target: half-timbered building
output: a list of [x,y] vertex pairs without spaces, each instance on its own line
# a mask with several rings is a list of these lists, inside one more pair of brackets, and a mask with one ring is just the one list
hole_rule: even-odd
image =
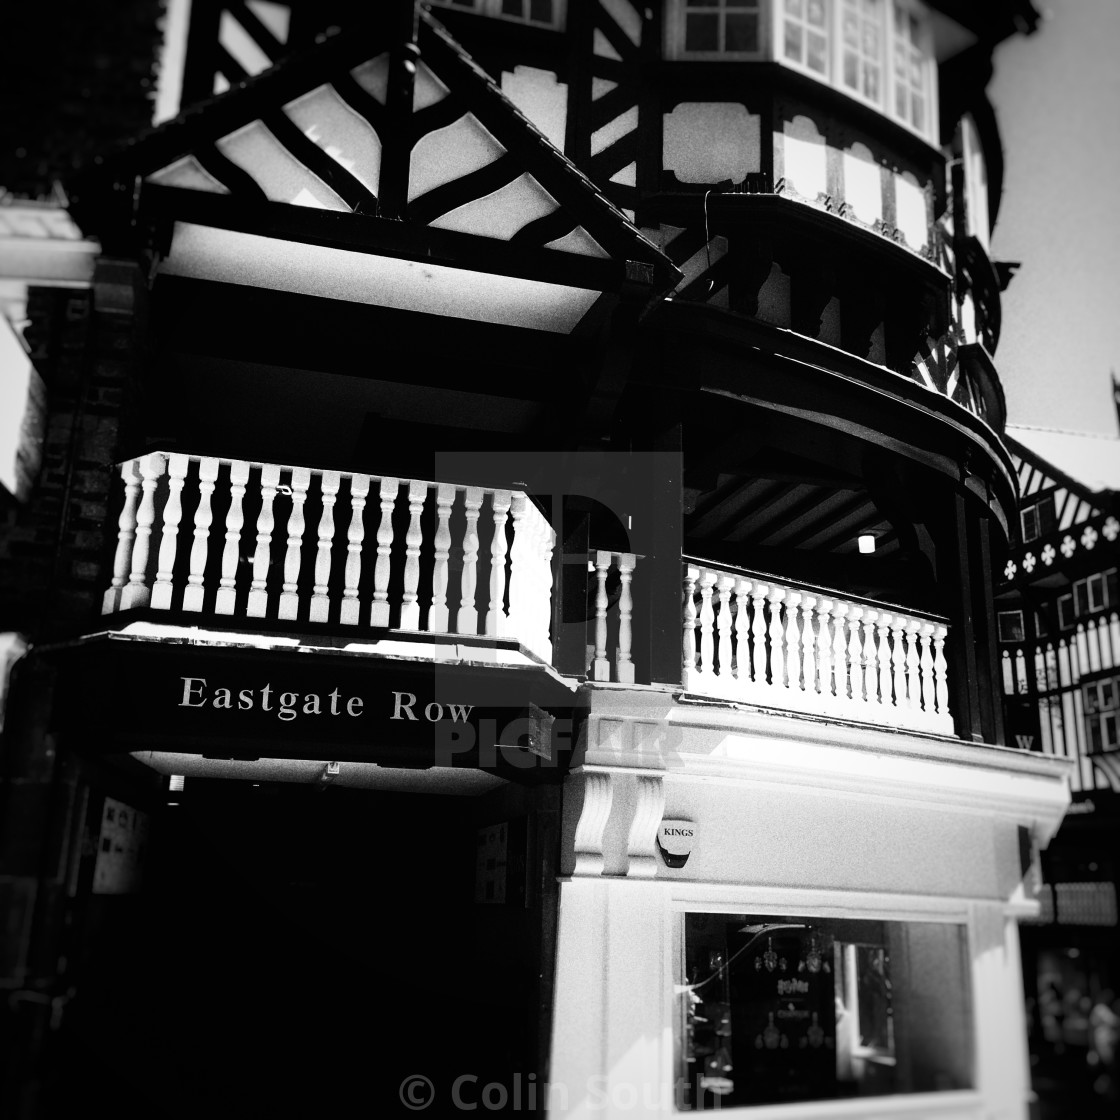
[[73,218],[100,243],[83,392],[114,423],[106,447],[73,457],[74,485],[101,494],[109,515],[19,662],[6,731],[20,766],[44,788],[42,862],[25,876],[22,983],[43,995],[19,1019],[44,1107],[66,1110],[92,1098],[192,1115],[218,1106],[335,1115],[359,1102],[386,1115],[431,1107],[617,1116],[724,1110],[747,1116],[1024,1117],[1029,1091],[1017,921],[1037,912],[1030,872],[1069,803],[1067,761],[1011,746],[1005,728],[995,589],[1019,512],[995,352],[1007,271],[987,251],[1003,183],[998,131],[984,92],[994,44],[1038,20],[1028,0],[983,9],[947,0],[446,0],[429,6],[194,0],[177,115],[92,165],[71,184]]

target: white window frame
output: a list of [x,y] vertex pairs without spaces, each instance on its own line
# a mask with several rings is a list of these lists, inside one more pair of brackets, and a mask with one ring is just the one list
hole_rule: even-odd
[[[784,52],[785,0],[760,0],[760,48],[759,52],[689,51],[685,50],[685,26],[686,0],[673,0],[667,16],[665,30],[665,57],[682,61],[751,61],[770,60],[811,77],[870,107],[932,145],[938,145],[939,133],[936,74],[932,23],[927,8],[918,0],[881,0],[883,18],[880,27],[880,86],[878,99],[867,97],[861,89],[852,89],[843,80],[844,51],[842,29],[844,0],[819,0],[825,7],[826,72],[822,74],[802,61],[787,58]],[[894,54],[898,37],[895,21],[895,4],[908,15],[916,18],[920,26],[918,49],[922,55],[921,93],[925,106],[924,128],[914,128],[908,113],[902,117],[895,110]]]
[[[1082,698],[1085,715],[1087,744],[1092,752],[1115,750],[1120,746],[1120,677],[1110,677],[1082,683]],[[1094,736],[1094,727],[1099,734]]]
[[[535,20],[526,15],[518,16],[507,13],[502,10],[502,0],[441,0],[428,0],[429,3],[454,10],[471,11],[476,14],[497,18],[527,26],[557,30],[563,30],[565,23],[565,0],[551,0],[553,17],[550,22]],[[530,0],[521,0],[523,13],[529,10]]]

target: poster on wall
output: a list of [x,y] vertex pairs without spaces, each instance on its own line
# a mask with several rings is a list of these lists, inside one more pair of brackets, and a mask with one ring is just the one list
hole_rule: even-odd
[[129,894],[139,890],[149,833],[149,815],[113,798],[106,797],[103,809],[92,888],[94,894]]

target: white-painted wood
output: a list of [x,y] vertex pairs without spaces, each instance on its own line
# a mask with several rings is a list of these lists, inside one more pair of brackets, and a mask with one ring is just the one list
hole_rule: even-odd
[[129,580],[121,594],[121,608],[126,609],[149,606],[150,598],[150,589],[147,582],[147,572],[150,548],[150,540],[155,514],[155,493],[159,479],[165,471],[166,459],[162,454],[152,453],[139,460],[139,471],[141,479],[141,495],[136,516],[135,534],[131,552],[131,566]]
[[461,579],[460,605],[456,618],[455,629],[458,634],[478,634],[478,615],[476,602],[477,586],[477,559],[479,548],[478,522],[485,492],[480,487],[467,487],[464,496],[465,526],[463,540],[463,569]]
[[696,636],[697,614],[695,600],[697,582],[700,573],[698,568],[690,564],[686,564],[683,585],[682,657],[682,682],[685,690],[694,690],[698,685],[696,659],[697,655],[696,644]]
[[306,528],[304,510],[312,472],[308,468],[292,467],[291,472],[291,492],[292,506],[288,520],[287,546],[284,563],[284,580],[278,606],[278,617],[283,620],[297,620],[299,606],[298,583],[301,567],[303,538]]
[[246,612],[249,617],[264,618],[267,612],[267,577],[270,564],[271,539],[275,524],[273,507],[278,488],[281,468],[273,464],[264,464],[261,469],[261,506],[257,520],[256,545],[253,561],[252,579]]
[[347,535],[347,556],[345,565],[343,598],[340,607],[339,621],[343,625],[357,625],[360,621],[360,606],[358,593],[362,564],[362,548],[365,536],[364,513],[370,486],[370,476],[365,474],[350,475],[351,519]]
[[610,681],[610,666],[607,652],[608,628],[607,614],[609,602],[606,587],[607,576],[611,565],[612,553],[600,550],[594,553],[594,564],[596,583],[595,614],[595,635],[594,656],[592,668],[592,679],[599,681]]
[[[429,633],[483,634],[512,638],[544,660],[551,660],[554,529],[525,492],[375,476],[191,455],[154,453],[122,464],[123,501],[113,571],[102,601],[104,614],[130,606],[154,606],[164,611],[181,602],[184,610],[230,617],[266,618],[269,594],[279,592],[275,606],[278,619],[326,624],[336,618],[348,628],[362,623],[362,579],[367,545],[366,506],[375,479],[380,505],[369,617],[371,626],[388,627],[398,611],[400,628]],[[623,586],[620,605],[622,624],[613,660],[604,649],[603,662],[612,666],[606,679],[632,679],[631,579],[637,557],[607,553],[608,572],[615,565]],[[260,492],[250,586],[239,609],[236,592],[248,487]],[[487,608],[480,624],[477,600],[480,510],[488,503],[492,519]],[[218,483],[228,475],[229,497],[221,530],[220,576],[212,597],[206,573],[218,535],[212,498]],[[291,496],[279,581],[272,575],[276,493]],[[322,501],[317,519],[313,573],[303,570],[307,501],[313,487]],[[392,560],[402,483],[407,487],[409,516],[400,571],[395,574]],[[178,544],[184,509],[193,510],[192,543],[186,579],[177,582],[175,568],[183,563]],[[336,511],[350,501],[344,566],[336,564]],[[461,493],[465,520],[461,548],[455,548],[455,508]],[[430,493],[435,506],[432,541],[425,540],[424,519]],[[463,557],[457,608],[451,608],[452,571]],[[425,616],[419,590],[428,577],[433,591]],[[150,555],[152,531],[160,533],[158,558]],[[400,579],[399,601],[389,599],[394,574]]]
[[403,592],[400,624],[402,629],[420,630],[420,608],[418,598],[418,587],[420,571],[420,551],[423,540],[421,522],[422,511],[428,494],[428,483],[416,480],[409,480],[408,494],[410,520],[405,539],[406,545]]
[[236,574],[240,556],[240,537],[244,525],[243,502],[250,471],[250,463],[234,459],[229,465],[230,481],[230,505],[225,519],[226,529],[220,583],[215,602],[215,613],[233,616],[236,606]]
[[396,478],[382,478],[380,482],[380,500],[381,518],[377,534],[377,559],[375,564],[374,593],[370,611],[370,624],[375,627],[388,627],[390,622],[390,605],[388,601],[388,588],[391,570],[391,556],[394,532],[392,522],[393,511],[401,482]]
[[616,661],[616,677],[619,683],[630,684],[635,683],[635,667],[631,657],[632,641],[632,621],[633,606],[631,584],[632,577],[636,564],[635,554],[624,553],[618,556],[618,567],[620,579],[618,647]]
[[327,622],[330,607],[329,588],[331,565],[331,552],[335,530],[334,509],[341,483],[341,474],[336,471],[323,471],[320,477],[322,508],[318,529],[318,540],[314,573],[314,585],[309,611],[309,620],[313,622]]
[[168,493],[162,516],[162,533],[158,557],[156,580],[152,589],[151,606],[155,609],[167,609],[171,607],[174,587],[173,580],[173,571],[176,554],[179,528],[182,515],[182,493],[190,461],[188,455],[177,453],[169,456],[167,465]]
[[687,691],[804,712],[949,734],[954,732],[948,705],[947,665],[942,652],[948,628],[942,623],[773,581],[765,582],[692,561],[685,565],[682,604],[682,684]]
[[497,490],[491,494],[493,529],[491,548],[490,583],[490,598],[484,621],[483,630],[486,635],[497,637],[506,636],[507,620],[504,603],[506,590],[506,561],[507,549],[506,526],[512,495],[509,490]]
[[118,539],[115,551],[110,585],[103,597],[102,614],[115,612],[121,604],[122,589],[129,578],[133,546],[137,521],[137,511],[141,490],[141,478],[138,461],[131,460],[121,465],[120,472],[125,489],[123,504],[118,521]]
[[194,518],[193,540],[190,558],[190,566],[187,585],[184,590],[183,610],[193,612],[202,612],[205,592],[205,570],[209,549],[210,530],[213,522],[211,503],[218,471],[219,460],[211,457],[204,457],[199,460],[199,499]]
[[448,562],[451,543],[450,516],[456,493],[455,487],[447,484],[438,484],[436,492],[437,523],[434,538],[434,555],[432,600],[428,618],[428,629],[435,633],[444,633],[448,630],[449,614],[447,604]]

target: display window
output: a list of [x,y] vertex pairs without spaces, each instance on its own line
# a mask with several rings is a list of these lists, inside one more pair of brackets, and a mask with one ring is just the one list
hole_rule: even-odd
[[715,913],[684,913],[679,934],[677,1001],[678,1109],[692,1111],[765,1104],[963,1090],[973,1088],[973,1040],[966,928],[959,922],[901,921]]

